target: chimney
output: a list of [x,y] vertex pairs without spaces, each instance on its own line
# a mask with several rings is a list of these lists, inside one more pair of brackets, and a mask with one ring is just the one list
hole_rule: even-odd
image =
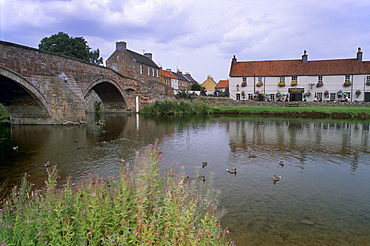
[[232,59],[231,65],[232,63],[232,65],[237,63],[237,59],[235,55],[234,55]]
[[126,46],[127,46],[126,42],[122,41],[118,41],[120,42],[116,42],[116,50],[126,50]]
[[302,62],[304,63],[308,63],[308,55],[306,54],[306,50],[304,50],[304,54],[302,56]]
[[188,72],[185,72],[185,75],[191,76],[192,75]]
[[177,73],[182,74],[182,71],[179,69],[177,69]]
[[151,61],[152,59],[152,53],[144,53],[144,56],[148,57]]
[[357,61],[362,62],[362,55],[363,53],[361,47],[358,47],[357,57]]
[[167,68],[166,71],[172,72],[170,68]]

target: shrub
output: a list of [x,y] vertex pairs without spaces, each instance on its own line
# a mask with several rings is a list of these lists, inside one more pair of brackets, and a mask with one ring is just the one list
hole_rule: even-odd
[[169,101],[165,100],[167,101],[156,101],[154,104],[150,105],[146,105],[139,113],[143,114],[152,115],[190,115],[205,114],[209,114],[213,112],[211,107],[205,103],[199,102],[192,103],[184,101],[176,102],[178,101]]
[[61,188],[57,188],[58,171],[55,165],[51,170],[47,169],[48,178],[43,189],[35,189],[31,183],[27,182],[26,175],[20,187],[14,187],[11,195],[0,211],[0,245],[58,245],[62,244],[67,245],[227,245],[233,242],[225,240],[225,236],[228,231],[221,228],[220,223],[221,212],[217,208],[215,201],[219,193],[211,188],[208,182],[192,181],[187,180],[183,171],[176,173],[174,167],[170,167],[167,172],[161,173],[160,154],[156,145],[152,145],[143,153],[138,155],[134,164],[125,163],[118,178],[112,177],[105,179],[98,176],[90,175],[74,188],[71,178],[67,178],[66,184]]

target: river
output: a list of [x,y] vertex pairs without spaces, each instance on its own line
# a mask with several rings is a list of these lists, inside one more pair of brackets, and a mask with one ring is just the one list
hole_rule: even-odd
[[[227,213],[222,218],[222,225],[230,230],[230,236],[239,245],[369,245],[370,236],[370,149],[369,123],[313,120],[266,119],[249,117],[200,117],[188,119],[182,118],[146,118],[141,116],[113,114],[109,115],[91,115],[88,124],[79,126],[0,125],[0,182],[8,181],[8,187],[18,184],[23,174],[27,173],[31,182],[41,186],[45,178],[45,163],[49,161],[51,165],[57,164],[62,178],[69,175],[76,180],[83,178],[88,172],[104,176],[117,176],[121,158],[129,162],[134,161],[136,153],[158,139],[163,157],[162,161],[165,168],[176,163],[184,168],[191,178],[195,178],[197,172],[206,177],[206,182],[213,180],[213,186],[221,191],[219,202],[220,208],[226,209]],[[236,176],[225,171],[231,168],[237,168]],[[100,118],[107,123],[103,126],[94,124]],[[275,175],[281,176],[281,180],[276,182],[271,178]],[[209,162],[205,168],[200,168],[203,161]],[[279,161],[284,161],[284,166],[279,165]]]

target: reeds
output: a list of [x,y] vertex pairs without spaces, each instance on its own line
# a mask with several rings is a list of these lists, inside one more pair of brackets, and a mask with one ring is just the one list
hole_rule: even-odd
[[161,172],[160,154],[156,145],[151,145],[142,153],[137,156],[135,163],[125,163],[122,167],[119,177],[102,178],[96,175],[90,175],[85,179],[77,184],[73,184],[71,178],[67,178],[66,182],[60,189],[58,182],[58,170],[56,166],[51,169],[47,169],[47,177],[44,189],[37,189],[24,177],[22,184],[18,187],[14,187],[11,195],[2,205],[0,212],[0,246],[11,245],[231,245],[233,242],[225,238],[227,231],[220,226],[221,211],[217,208],[216,201],[219,192],[211,188],[209,182],[187,181],[182,169],[177,174],[175,166],[170,168],[165,172]]
[[208,114],[212,113],[213,109],[208,105],[204,103],[200,102],[190,103],[191,102],[181,101],[171,101],[165,100],[167,101],[156,101],[154,104],[145,106],[140,112],[141,114],[158,115],[197,115]]

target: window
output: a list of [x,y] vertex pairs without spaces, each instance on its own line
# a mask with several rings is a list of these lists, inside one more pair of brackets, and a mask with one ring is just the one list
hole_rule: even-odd
[[242,80],[242,82],[247,82],[247,78],[245,77],[243,77]]
[[322,76],[318,76],[318,82],[322,83],[323,81],[323,77]]
[[155,76],[155,72],[153,67],[152,69],[152,74],[153,78]]
[[370,83],[370,76],[367,76],[366,79],[366,83]]
[[275,94],[270,94],[270,99],[271,101],[275,101]]
[[159,70],[157,68],[156,73],[156,77],[159,77]]
[[285,82],[285,77],[280,77],[280,82]]
[[297,76],[292,76],[292,81],[297,81]]
[[240,93],[236,94],[236,100],[239,101],[240,101],[240,94],[238,94]]
[[150,67],[148,67],[148,76],[150,76]]
[[143,68],[141,64],[139,66],[140,74],[143,74]]
[[118,71],[118,65],[114,63],[113,65],[112,63],[112,68],[114,71]]
[[345,75],[345,81],[350,81],[350,75]]
[[262,82],[262,77],[258,77],[258,82]]
[[[316,97],[318,100],[322,100],[323,96],[323,93],[316,93]],[[319,75],[319,77],[320,77],[320,76]]]

